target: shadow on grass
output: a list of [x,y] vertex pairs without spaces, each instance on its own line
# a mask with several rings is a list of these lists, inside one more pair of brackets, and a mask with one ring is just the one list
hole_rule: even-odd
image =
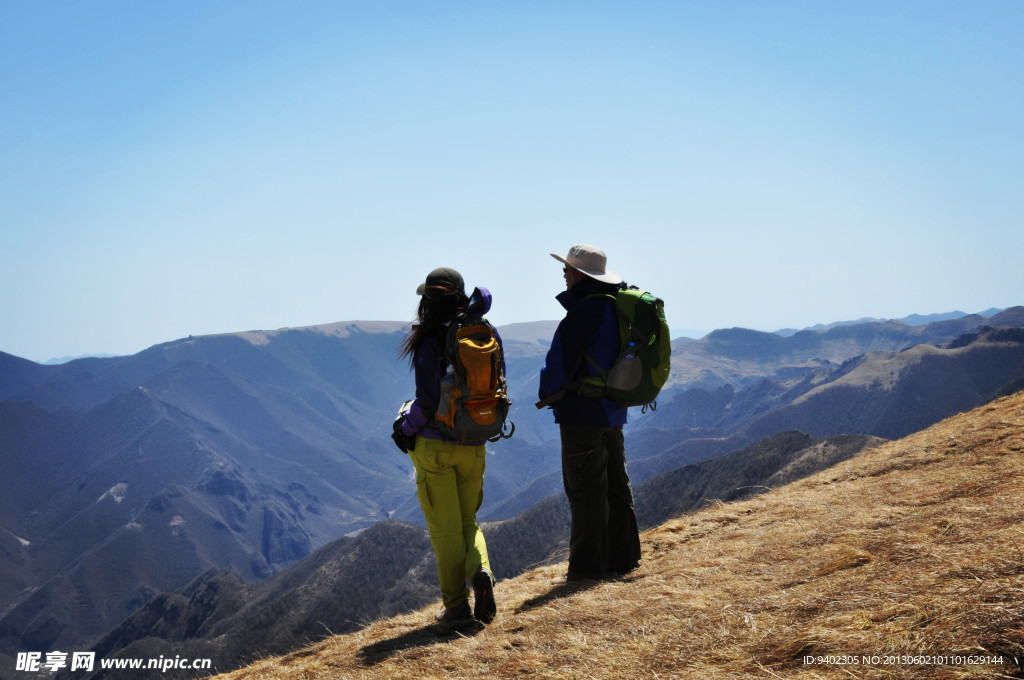
[[471,637],[476,635],[485,628],[485,624],[475,621],[470,621],[460,625],[442,624],[433,624],[407,632],[396,637],[379,641],[361,648],[355,656],[362,666],[373,666],[387,659],[396,653],[405,650],[448,642],[460,637]]
[[545,593],[524,601],[515,611],[519,613],[543,606],[554,600],[570,596],[576,593],[590,589],[600,584],[602,581],[595,579],[586,579],[584,580],[562,583]]

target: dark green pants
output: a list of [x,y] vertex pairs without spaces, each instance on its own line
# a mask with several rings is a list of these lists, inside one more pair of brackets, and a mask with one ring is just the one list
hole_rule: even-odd
[[625,573],[635,567],[641,557],[639,535],[629,477],[627,473],[622,427],[598,427],[561,424],[563,484],[571,509],[571,524],[568,572],[578,576],[599,578],[609,572]]

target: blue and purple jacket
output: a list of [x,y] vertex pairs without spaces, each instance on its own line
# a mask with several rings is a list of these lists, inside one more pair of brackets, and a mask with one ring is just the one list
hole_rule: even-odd
[[567,387],[566,395],[552,405],[556,423],[602,427],[615,427],[627,423],[627,408],[609,399],[582,397],[572,388],[576,378],[585,375],[597,375],[597,371],[583,357],[588,353],[602,368],[609,369],[620,351],[618,322],[614,303],[603,295],[614,295],[619,286],[605,283],[587,277],[572,288],[559,294],[556,298],[568,312],[557,328],[540,375],[539,395],[542,399]]
[[[438,429],[431,425],[440,397],[440,384],[447,367],[444,349],[448,326],[441,326],[432,335],[428,336],[413,357],[413,367],[416,387],[415,398],[401,426],[402,433],[410,437],[418,435],[431,439],[443,440],[444,436]],[[487,288],[477,287],[471,296],[467,311],[474,316],[482,316],[490,310],[492,303],[492,296]],[[468,446],[483,445],[485,441],[465,443]],[[501,339],[495,328],[496,338],[501,345]],[[502,372],[505,368],[503,359]]]

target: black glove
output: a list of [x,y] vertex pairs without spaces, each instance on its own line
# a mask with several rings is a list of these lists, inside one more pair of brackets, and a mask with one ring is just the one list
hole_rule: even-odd
[[404,453],[414,450],[415,438],[404,434],[401,430],[402,425],[405,419],[404,413],[394,420],[392,437],[398,448]]

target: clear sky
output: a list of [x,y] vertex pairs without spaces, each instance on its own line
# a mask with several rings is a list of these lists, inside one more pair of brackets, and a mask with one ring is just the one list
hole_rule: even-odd
[[560,318],[561,268],[548,254],[585,241],[606,249],[611,270],[663,297],[672,327],[705,330],[736,326],[768,330],[870,316],[885,317],[1024,305],[1024,1],[672,2],[256,2],[248,0],[157,2],[0,2],[0,350],[34,360],[88,353],[129,354],[183,336],[369,319],[410,320],[416,308],[415,287],[434,266],[450,266],[494,292],[496,324]]

